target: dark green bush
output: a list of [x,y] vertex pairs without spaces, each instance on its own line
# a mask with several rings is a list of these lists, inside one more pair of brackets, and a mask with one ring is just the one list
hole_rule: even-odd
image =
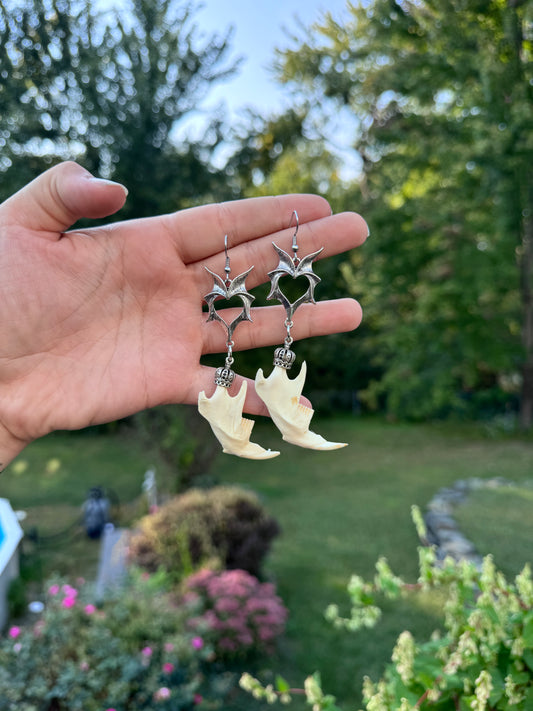
[[275,518],[268,516],[255,494],[235,487],[216,487],[208,490],[193,489],[169,501],[156,512],[144,517],[130,543],[132,562],[152,572],[162,567],[171,575],[181,579],[203,562],[224,569],[243,569],[256,577],[260,576],[262,562],[270,547],[272,540],[281,531]]
[[10,618],[17,618],[22,616],[26,609],[26,587],[23,578],[19,577],[12,580],[9,584],[7,596],[9,615]]

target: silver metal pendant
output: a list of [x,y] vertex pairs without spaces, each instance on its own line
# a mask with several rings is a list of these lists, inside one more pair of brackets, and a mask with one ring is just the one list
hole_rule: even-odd
[[[213,289],[204,297],[209,309],[208,321],[217,321],[225,328],[227,333],[225,365],[218,368],[215,374],[216,391],[209,399],[202,390],[198,397],[198,407],[200,414],[207,419],[214,434],[222,446],[223,452],[251,459],[268,459],[279,455],[278,451],[266,449],[255,443],[249,441],[254,422],[243,417],[243,409],[248,383],[243,382],[237,395],[230,396],[228,390],[235,378],[235,374],[231,367],[234,361],[233,354],[233,334],[237,326],[245,320],[251,322],[250,307],[255,297],[246,290],[245,280],[254,266],[233,279],[229,279],[230,269],[226,234],[225,239],[226,262],[225,267],[225,279],[206,268],[214,280]],[[237,295],[242,300],[243,310],[229,323],[216,311],[215,302],[221,298],[229,299]]]

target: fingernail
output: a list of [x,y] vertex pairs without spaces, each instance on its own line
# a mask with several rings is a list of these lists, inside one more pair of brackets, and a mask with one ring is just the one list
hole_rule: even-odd
[[92,176],[89,180],[97,182],[103,185],[115,186],[119,186],[124,192],[127,197],[128,193],[128,189],[122,184],[115,181],[93,177]]

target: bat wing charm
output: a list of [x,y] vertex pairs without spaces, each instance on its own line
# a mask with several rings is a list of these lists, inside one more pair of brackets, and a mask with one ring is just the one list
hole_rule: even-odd
[[[214,279],[213,289],[204,297],[209,309],[209,315],[206,322],[215,320],[220,322],[227,329],[228,335],[228,341],[232,340],[233,333],[238,324],[244,320],[251,321],[250,310],[251,305],[255,297],[246,290],[245,283],[246,278],[253,268],[253,265],[250,269],[231,280],[224,281],[220,276],[209,270],[206,266],[205,268]],[[243,308],[240,314],[229,324],[220,315],[215,309],[215,301],[220,298],[229,299],[237,295],[243,301]]]
[[[277,267],[267,274],[271,281],[271,289],[267,299],[277,299],[284,307],[287,314],[288,321],[291,321],[294,313],[301,303],[316,303],[314,297],[314,288],[322,280],[313,272],[312,263],[322,251],[323,247],[301,259],[291,257],[274,243],[272,243],[279,257],[279,262]],[[293,303],[290,302],[280,288],[279,283],[280,277],[288,275],[295,279],[301,276],[305,276],[309,282],[309,286],[305,293],[301,296]]]
[[329,442],[320,435],[309,430],[310,421],[315,411],[299,403],[306,375],[306,365],[304,361],[298,376],[294,379],[289,379],[285,368],[276,366],[269,377],[265,378],[261,369],[257,372],[255,382],[256,391],[268,408],[270,416],[282,434],[283,440],[302,447],[319,450],[332,450],[346,446],[346,443]]
[[223,447],[223,452],[251,459],[268,459],[278,456],[279,452],[270,449],[266,450],[256,443],[249,441],[254,422],[242,416],[247,387],[246,380],[241,385],[239,393],[232,398],[229,394],[227,388],[217,385],[215,392],[211,398],[207,398],[204,391],[200,392],[198,400],[199,411],[209,422],[216,437]]

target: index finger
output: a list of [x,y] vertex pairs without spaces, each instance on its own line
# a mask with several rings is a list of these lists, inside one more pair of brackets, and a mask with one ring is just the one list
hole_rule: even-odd
[[296,194],[288,195],[251,198],[191,208],[166,216],[168,229],[173,233],[174,240],[184,264],[189,264],[209,257],[222,251],[224,244],[224,236],[228,234],[228,243],[231,247],[278,232],[289,227],[293,211],[297,211],[300,225],[307,222],[331,215],[330,204],[323,198],[317,195]]

